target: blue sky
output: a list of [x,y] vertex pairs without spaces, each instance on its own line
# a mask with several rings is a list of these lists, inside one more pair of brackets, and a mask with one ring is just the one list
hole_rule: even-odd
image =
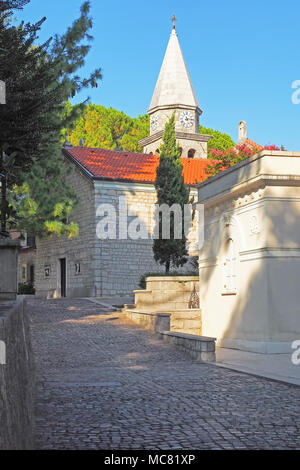
[[[98,88],[84,93],[80,99],[90,96],[92,102],[121,110],[132,116],[146,113],[150,103],[171,30],[170,16],[174,13],[178,19],[176,26],[182,49],[203,114],[200,122],[204,125],[229,133],[236,141],[238,121],[247,120],[249,137],[260,144],[283,144],[289,150],[300,150],[300,106],[292,103],[292,82],[300,79],[300,51],[299,30],[300,0],[288,0],[284,2],[277,0],[213,0],[209,2],[176,0],[117,0],[111,1],[91,0],[91,13],[94,23],[93,31],[94,41],[81,74],[87,73],[100,66],[103,72],[103,79]],[[33,0],[18,14],[18,18],[33,22],[47,16],[40,36],[41,41],[56,33],[62,34],[78,15],[82,0],[53,0],[46,2]]]

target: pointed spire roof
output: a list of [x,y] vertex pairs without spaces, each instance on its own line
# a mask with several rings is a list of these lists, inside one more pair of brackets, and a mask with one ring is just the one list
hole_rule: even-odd
[[186,66],[179,42],[175,26],[173,26],[171,34],[160,72],[156,85],[150,106],[149,111],[157,107],[177,105],[185,105],[199,108],[199,106],[193,86]]

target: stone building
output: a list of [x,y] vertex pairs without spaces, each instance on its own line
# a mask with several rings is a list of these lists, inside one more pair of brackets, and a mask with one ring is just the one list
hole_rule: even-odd
[[[151,238],[154,227],[153,206],[156,202],[156,193],[154,185],[159,158],[159,151],[164,125],[174,111],[176,116],[176,132],[177,140],[182,149],[183,175],[186,183],[190,188],[190,194],[196,202],[197,196],[196,184],[206,178],[207,156],[207,143],[211,136],[199,135],[199,117],[201,113],[182,54],[175,28],[173,28],[165,57],[149,110],[151,120],[149,137],[141,142],[144,148],[144,153],[135,153],[76,147],[66,144],[63,151],[66,168],[74,170],[67,177],[67,183],[72,186],[79,198],[79,204],[71,219],[79,224],[79,236],[75,239],[69,239],[65,237],[37,240],[37,251],[35,275],[35,284],[37,295],[50,297],[71,296],[99,296],[131,293],[137,287],[140,276],[146,272],[156,272],[162,269],[154,260],[152,249],[153,240]],[[148,236],[142,239],[127,239],[120,237],[113,239],[99,239],[97,235],[97,226],[100,218],[97,211],[99,204],[111,204],[115,207],[118,230],[121,225],[120,196],[128,207],[128,225],[137,217]],[[189,233],[189,252],[191,256],[197,254],[194,248],[197,238],[194,230]]]
[[264,150],[256,155],[206,181],[199,185],[199,202],[205,205],[204,244],[199,256],[200,278],[200,306],[202,314],[202,335],[216,337],[220,346],[264,353],[291,353],[291,343],[300,337],[300,318],[299,314],[300,238],[299,226],[300,200],[300,153],[293,152]]

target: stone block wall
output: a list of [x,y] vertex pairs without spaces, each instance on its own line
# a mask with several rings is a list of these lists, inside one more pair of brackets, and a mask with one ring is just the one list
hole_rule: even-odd
[[171,311],[188,309],[189,300],[195,286],[197,292],[199,292],[199,280],[198,276],[163,276],[161,277],[148,277],[146,280],[146,290],[142,291],[135,291],[135,300],[136,308],[140,310],[153,311],[154,307],[156,311]]
[[[71,166],[73,170],[67,178],[67,183],[72,186],[79,199],[79,204],[70,218],[79,225],[79,236],[73,239],[55,236],[37,240],[37,249],[35,275],[36,296],[52,298],[60,297],[60,264],[59,259],[66,258],[67,270],[67,276],[66,295],[79,297],[92,296],[103,296],[126,295],[137,289],[141,275],[147,272],[162,272],[165,268],[154,261],[152,246],[153,244],[152,236],[155,224],[154,217],[154,205],[157,199],[154,185],[150,184],[131,183],[99,180],[93,181],[78,168],[66,161],[67,168]],[[95,214],[100,204],[110,204],[115,210],[117,226],[116,239],[100,239],[97,235],[96,228],[102,217]],[[130,236],[126,238],[119,237],[119,228],[124,229],[126,222],[122,221],[119,208],[120,196],[125,199],[128,212],[127,222],[129,230],[138,216],[147,238],[134,239]],[[195,229],[190,231],[188,242],[191,257],[195,255]],[[181,270],[191,271],[193,268],[187,263]],[[196,188],[191,188],[191,196],[195,197],[197,193]],[[75,268],[80,263],[80,274],[76,273]]]
[[[95,184],[95,204],[96,208],[101,204],[106,203],[111,204],[116,208],[117,230],[117,239],[113,240],[99,240],[96,236],[95,257],[95,264],[101,267],[96,274],[96,295],[105,295],[128,294],[138,287],[139,280],[141,275],[147,272],[164,272],[164,267],[154,261],[152,246],[153,242],[151,237],[155,226],[154,219],[154,205],[157,201],[156,193],[154,185],[146,184],[135,184],[97,181]],[[147,239],[135,239],[130,238],[124,239],[119,239],[119,227],[124,228],[124,224],[120,221],[119,210],[119,205],[120,197],[125,198],[127,207],[129,214],[127,222],[130,231],[130,224],[138,217],[140,221],[144,224],[145,233],[148,235]],[[195,229],[189,237],[190,245],[194,247]],[[188,262],[181,270],[193,270]],[[197,192],[192,189],[192,194],[194,197]],[[96,221],[96,225],[100,219],[99,217]]]
[[6,302],[0,301],[0,336],[1,346],[5,345],[5,351],[1,347],[0,374],[0,450],[9,450],[13,449],[17,450],[30,449],[34,449],[34,364],[29,327],[29,320],[26,311],[23,298],[18,298],[18,300]]
[[132,306],[125,307],[125,312],[132,318],[135,312],[137,317],[143,313],[154,314],[158,312],[165,312],[170,314],[170,327],[171,331],[181,332],[187,334],[202,335],[202,325],[201,310],[197,308],[188,308],[189,301],[195,286],[197,293],[199,290],[199,278],[196,276],[187,276],[173,277],[169,276],[167,277],[147,277],[146,282],[147,290],[142,290],[134,291],[135,297],[135,304],[133,309]]
[[[95,234],[94,193],[93,182],[88,178],[79,170],[72,165],[73,170],[67,177],[67,183],[72,186],[77,195],[79,202],[71,218],[79,227],[79,233],[78,237],[71,239],[65,236],[61,237],[54,236],[51,238],[37,239],[36,281],[36,295],[49,298],[54,297],[60,297],[60,271],[59,258],[66,258],[67,281],[66,290],[67,296],[74,297],[87,296],[91,296],[95,295],[95,271],[96,269],[94,256]],[[50,275],[46,278],[44,269],[50,267]],[[80,264],[80,274],[76,273],[75,264]],[[66,162],[67,171],[71,164]]]

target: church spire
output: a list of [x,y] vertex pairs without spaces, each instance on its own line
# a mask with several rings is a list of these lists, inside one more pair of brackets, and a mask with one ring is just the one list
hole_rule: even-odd
[[178,105],[189,106],[200,109],[188,71],[185,62],[179,42],[175,26],[176,16],[174,14],[172,18],[173,25],[169,41],[161,68],[154,92],[150,106],[149,111],[150,112],[159,107],[171,106]]
[[159,154],[165,125],[174,113],[175,115],[175,129],[176,139],[180,149],[182,158],[207,158],[207,143],[211,138],[211,136],[199,134],[199,118],[202,113],[197,100],[196,96],[184,59],[179,42],[175,26],[175,14],[171,19],[173,25],[170,37],[148,112],[150,116],[150,132],[148,136],[138,142],[143,147],[144,153]]

